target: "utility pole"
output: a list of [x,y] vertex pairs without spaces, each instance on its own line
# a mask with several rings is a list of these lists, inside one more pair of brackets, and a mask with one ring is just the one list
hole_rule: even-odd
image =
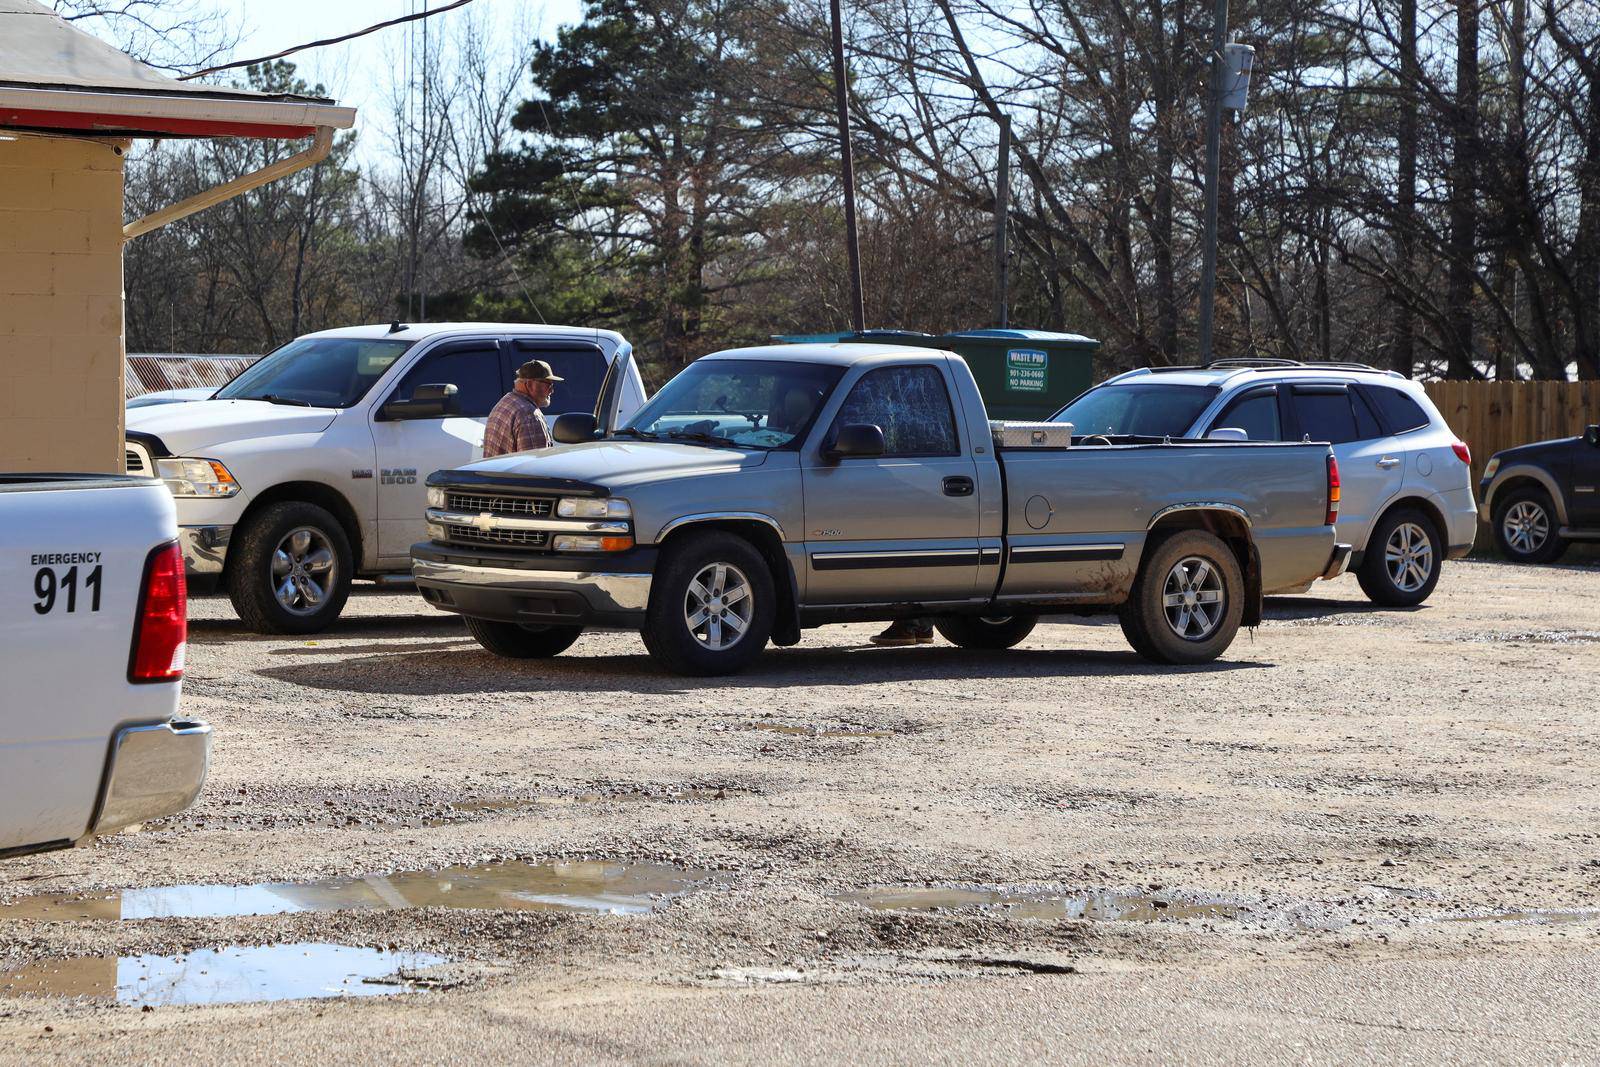
[[1008,326],[1008,238],[1009,161],[1011,130],[1011,119],[1007,116],[1000,119],[998,165],[994,214],[995,236],[996,308],[996,325],[1002,329]]
[[842,33],[841,0],[830,0],[834,80],[844,196],[847,254],[851,286],[851,318],[853,331],[864,331],[864,304],[857,229],[853,164],[848,111],[848,95]]
[[1203,365],[1213,359],[1213,332],[1217,263],[1217,241],[1222,97],[1224,77],[1224,55],[1229,7],[1228,0],[1216,0],[1212,41],[1212,78],[1208,103],[1205,186],[1203,256],[1198,333],[1199,358]]

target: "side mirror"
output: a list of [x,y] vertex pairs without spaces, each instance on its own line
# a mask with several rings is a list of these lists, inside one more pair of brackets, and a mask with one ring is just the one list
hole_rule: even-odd
[[461,410],[457,385],[445,383],[431,383],[417,386],[409,400],[392,400],[385,404],[381,410],[382,418],[390,420],[434,419],[458,415]]
[[1211,430],[1206,436],[1208,440],[1244,442],[1249,440],[1247,431],[1241,428],[1233,427],[1218,427]]
[[594,440],[597,435],[597,421],[594,415],[588,412],[568,412],[557,417],[552,428],[552,437],[555,442],[561,444],[575,444]]
[[1600,448],[1600,424],[1590,424],[1585,428],[1584,439],[1588,444],[1594,447]]
[[823,458],[836,462],[845,458],[860,458],[880,456],[886,452],[886,441],[881,428],[875,425],[851,424],[840,427],[832,442],[824,447]]

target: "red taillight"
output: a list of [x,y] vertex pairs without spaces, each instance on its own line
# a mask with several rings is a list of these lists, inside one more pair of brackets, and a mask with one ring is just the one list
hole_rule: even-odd
[[1465,442],[1457,441],[1452,445],[1452,449],[1457,457],[1467,466],[1471,467],[1471,455],[1469,447]]
[[1331,453],[1327,458],[1327,505],[1325,517],[1325,525],[1334,525],[1337,519],[1341,495],[1341,486],[1337,460]]
[[186,580],[182,555],[177,542],[154,549],[147,559],[135,621],[133,646],[129,669],[129,681],[137,683],[176,681],[182,677],[186,647]]

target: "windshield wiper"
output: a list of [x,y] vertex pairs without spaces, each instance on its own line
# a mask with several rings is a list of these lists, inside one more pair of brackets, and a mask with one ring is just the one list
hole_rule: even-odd
[[698,431],[694,432],[676,431],[669,431],[667,436],[674,440],[681,440],[714,445],[723,445],[742,448],[755,447],[740,443],[729,437]]
[[653,432],[645,431],[632,427],[627,427],[613,431],[613,436],[633,436],[645,440],[656,439],[659,435]]
[[252,396],[237,397],[237,399],[257,400],[282,405],[312,407],[310,402],[299,399],[271,393]]

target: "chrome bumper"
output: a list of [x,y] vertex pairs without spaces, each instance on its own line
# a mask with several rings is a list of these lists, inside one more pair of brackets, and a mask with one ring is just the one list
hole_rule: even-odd
[[1352,552],[1352,544],[1337,543],[1334,549],[1327,566],[1320,578],[1330,580],[1338,577],[1345,573],[1348,567]]
[[473,588],[490,588],[512,592],[578,594],[594,611],[608,613],[641,613],[648,607],[652,576],[647,573],[620,573],[485,567],[464,565],[413,558],[412,575],[420,582],[433,582]]
[[233,526],[180,526],[178,539],[184,560],[186,573],[191,576],[218,576],[222,573]]
[[91,834],[107,834],[139,822],[181,812],[193,803],[208,774],[212,730],[208,723],[194,721],[173,721],[123,728],[113,738],[103,794],[90,830]]

